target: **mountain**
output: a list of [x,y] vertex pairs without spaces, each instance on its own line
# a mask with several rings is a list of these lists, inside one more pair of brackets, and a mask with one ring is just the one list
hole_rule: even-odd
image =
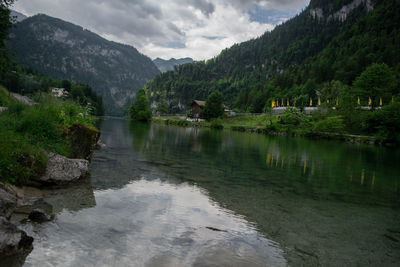
[[191,58],[186,57],[188,58],[184,58],[178,59],[172,58],[168,60],[160,59],[162,58],[157,58],[154,60],[153,61],[154,63],[161,72],[173,71],[176,65],[177,66],[182,65],[188,63],[192,63],[195,61]]
[[65,79],[90,85],[94,90],[102,96],[106,109],[106,115],[123,115],[124,111],[131,105],[137,91],[143,87],[148,81],[160,73],[150,58],[139,53],[134,47],[109,41],[79,26],[46,15],[40,14],[26,19],[19,23],[11,30],[10,39],[7,43],[8,48],[16,53],[10,56],[17,62],[28,66],[42,74],[58,79]]
[[161,102],[168,102],[171,113],[178,113],[188,108],[193,99],[205,100],[210,93],[217,90],[223,93],[225,103],[235,109],[251,112],[261,112],[270,105],[272,100],[285,98],[294,101],[312,98],[317,100],[319,96],[335,98],[341,89],[351,85],[364,69],[373,63],[385,63],[399,73],[400,63],[400,2],[393,0],[383,1],[361,0],[311,0],[309,6],[296,16],[259,37],[224,50],[215,58],[205,61],[180,66],[173,72],[162,73],[145,86],[154,108]]
[[13,18],[14,21],[16,22],[20,22],[26,19],[28,17],[23,14],[13,10],[10,10],[10,17]]

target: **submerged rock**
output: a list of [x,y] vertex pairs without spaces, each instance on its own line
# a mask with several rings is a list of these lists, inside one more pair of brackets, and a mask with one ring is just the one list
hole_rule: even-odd
[[28,249],[32,249],[33,238],[29,236],[23,231],[13,224],[8,221],[4,217],[0,217],[0,257],[8,256],[20,253]]
[[39,209],[35,209],[30,213],[28,218],[32,221],[38,223],[42,223],[47,222],[52,220],[51,216],[44,212],[43,210]]
[[45,184],[66,184],[77,180],[84,177],[88,174],[89,168],[89,161],[82,159],[70,159],[63,156],[52,153],[49,153],[49,159],[45,175],[36,180]]
[[2,189],[0,189],[0,216],[7,218],[9,218],[16,207],[17,205],[17,198],[9,193]]

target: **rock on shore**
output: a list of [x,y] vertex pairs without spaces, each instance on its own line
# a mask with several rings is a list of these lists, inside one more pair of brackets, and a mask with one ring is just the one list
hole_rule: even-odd
[[20,253],[27,249],[31,249],[32,247],[33,238],[27,235],[24,231],[20,230],[17,226],[11,223],[4,217],[0,217],[0,257],[8,256]]
[[0,216],[2,217],[9,218],[16,207],[17,205],[17,198],[2,189],[0,189]]
[[89,170],[89,161],[82,159],[70,159],[60,155],[52,153],[49,153],[49,159],[45,175],[36,180],[46,184],[57,184],[57,185],[70,183],[84,177],[88,174]]

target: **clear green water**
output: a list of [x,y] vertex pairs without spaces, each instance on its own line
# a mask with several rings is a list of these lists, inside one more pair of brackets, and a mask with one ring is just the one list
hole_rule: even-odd
[[53,204],[58,214],[54,222],[41,225],[25,225],[25,229],[36,237],[34,249],[25,262],[26,266],[285,266],[399,266],[400,260],[400,231],[400,196],[399,192],[400,172],[400,152],[395,149],[357,145],[328,141],[315,141],[299,138],[271,137],[263,135],[157,125],[145,125],[117,119],[105,119],[101,128],[103,141],[108,148],[96,152],[92,164],[91,179],[57,193],[47,192],[46,200]]

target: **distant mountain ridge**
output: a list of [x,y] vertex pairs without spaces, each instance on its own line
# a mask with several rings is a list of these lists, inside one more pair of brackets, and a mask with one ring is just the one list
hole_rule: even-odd
[[151,79],[160,73],[150,58],[139,53],[134,47],[106,40],[98,35],[71,23],[45,15],[39,14],[28,18],[19,23],[11,30],[10,39],[7,43],[8,48],[16,54],[11,57],[17,62],[26,65],[45,75],[58,79],[65,79],[90,85],[96,92],[102,95],[106,109],[106,115],[123,115],[125,110],[131,105],[135,97],[136,92],[140,89]]
[[166,60],[159,58],[155,58],[157,59],[153,60],[154,63],[161,72],[173,71],[176,65],[177,66],[178,66],[189,63],[193,63],[195,61],[191,58],[187,57],[185,58],[177,59],[173,58]]

